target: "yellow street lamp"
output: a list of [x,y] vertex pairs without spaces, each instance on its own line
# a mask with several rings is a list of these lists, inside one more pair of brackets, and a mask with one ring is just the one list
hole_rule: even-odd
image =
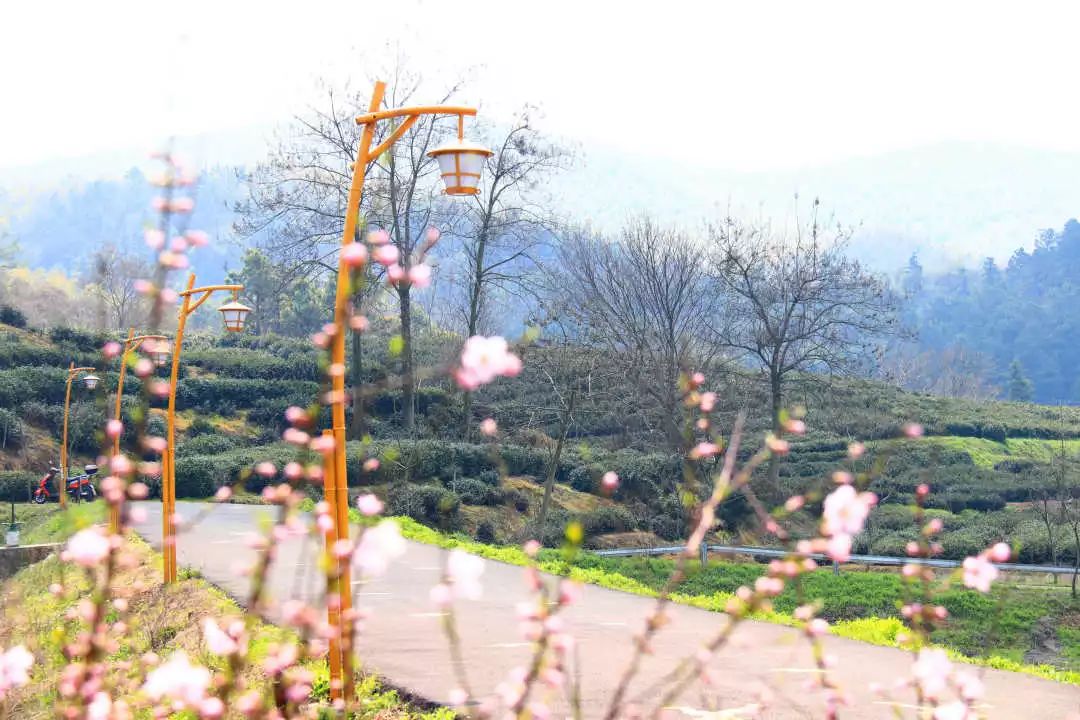
[[244,287],[236,284],[194,287],[195,275],[191,272],[185,290],[180,293],[182,300],[172,356],[172,364],[168,399],[166,448],[163,455],[161,492],[162,496],[164,573],[165,582],[175,582],[177,578],[176,556],[175,507],[175,408],[180,356],[187,317],[205,302],[215,291],[233,292],[233,300],[221,308],[226,329],[232,332],[242,331],[249,308],[239,304],[237,297]]
[[86,373],[82,379],[84,386],[89,390],[94,391],[100,379],[94,374],[95,368],[89,367],[76,367],[72,361],[67,374],[62,436],[59,486],[59,500],[61,507],[66,507],[66,490],[68,471],[68,429],[72,381],[77,377]]
[[[154,363],[160,367],[166,363],[168,355],[168,346],[167,337],[160,335],[145,335],[135,336],[134,328],[130,328],[120,358],[120,368],[116,393],[114,418],[118,421],[122,421],[121,412],[121,402],[126,371],[129,361],[129,355],[142,346]],[[120,532],[120,517],[119,506],[110,506],[110,532],[115,533]],[[120,454],[120,433],[113,438],[112,453],[115,456]]]
[[[494,154],[486,148],[464,141],[464,117],[476,115],[476,108],[442,105],[380,110],[385,90],[385,82],[376,82],[369,107],[369,112],[356,118],[356,123],[363,127],[356,160],[352,167],[352,176],[342,237],[343,248],[354,242],[367,165],[385,152],[413,126],[421,116],[457,116],[458,131],[457,140],[427,153],[438,162],[447,195],[476,195],[485,158]],[[335,524],[333,536],[327,535],[327,542],[349,538],[348,509],[349,504],[346,466],[344,373],[332,373],[332,430],[334,441],[332,466],[327,463],[324,474],[324,495],[334,512]],[[335,331],[332,341],[332,363],[339,368],[345,364],[345,325],[350,293],[349,267],[343,262],[343,252],[339,257],[334,318]],[[344,697],[351,698],[353,693],[350,638],[343,638],[341,652]],[[351,606],[350,568],[344,566],[338,579],[343,617],[347,617]],[[375,127],[381,120],[403,119],[378,146],[372,149]]]

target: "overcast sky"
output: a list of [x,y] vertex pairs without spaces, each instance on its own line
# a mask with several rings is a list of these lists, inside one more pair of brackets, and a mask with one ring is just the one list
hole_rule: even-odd
[[0,127],[0,168],[73,156],[152,148],[167,136],[249,130],[254,137],[312,102],[316,78],[361,80],[369,71],[373,45],[399,43],[415,68],[454,75],[472,67],[474,79],[464,97],[497,121],[525,101],[542,106],[547,130],[589,144],[700,165],[745,170],[792,168],[954,139],[987,140],[1062,150],[1080,150],[1079,100],[1075,53],[1080,3],[1064,2],[778,2],[545,0],[541,2],[439,0],[203,2],[14,2],[0,7],[0,73],[3,97]]

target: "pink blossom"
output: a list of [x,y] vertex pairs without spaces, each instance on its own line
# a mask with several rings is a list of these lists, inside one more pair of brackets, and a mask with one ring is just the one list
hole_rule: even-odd
[[199,717],[203,720],[216,720],[223,716],[226,708],[222,700],[217,697],[207,697],[199,704]]
[[430,266],[424,263],[420,263],[410,267],[408,271],[408,279],[410,284],[415,287],[421,289],[429,287],[431,282],[432,270]]
[[204,639],[210,652],[216,655],[223,656],[231,655],[237,652],[240,647],[236,640],[227,633],[221,629],[213,619],[207,617],[203,624],[203,633]]
[[400,532],[398,524],[391,520],[384,520],[373,527],[369,528],[364,532],[354,555],[354,559],[364,577],[375,577],[384,574],[388,568],[390,561],[403,555],[406,549],[406,543]]
[[932,698],[937,697],[946,687],[948,679],[952,672],[952,664],[944,650],[932,648],[924,648],[918,651],[917,659],[912,668],[913,675],[925,696]]
[[365,472],[373,472],[377,470],[380,466],[380,461],[376,458],[369,458],[365,460],[362,467]]
[[976,557],[966,557],[962,564],[963,572],[963,582],[965,586],[985,593],[989,592],[991,584],[998,576],[998,570],[987,558],[983,553]]
[[460,550],[455,549],[450,551],[447,561],[447,577],[451,583],[454,597],[463,599],[478,600],[482,597],[483,591],[479,578],[483,574],[485,567],[484,561],[480,558]]
[[696,460],[714,456],[719,451],[719,447],[717,444],[709,442],[700,442],[695,447],[690,450],[689,457]]
[[15,645],[0,655],[0,699],[4,698],[9,689],[26,685],[29,681],[28,671],[34,662],[33,656],[23,645]]
[[923,426],[917,423],[908,423],[903,428],[903,432],[906,437],[911,438],[917,438],[923,436],[924,432]]
[[536,557],[536,556],[541,548],[541,544],[536,539],[532,539],[523,544],[523,551],[530,557]]
[[480,424],[480,430],[482,434],[489,437],[496,435],[498,430],[496,421],[490,417],[483,420]]
[[[390,283],[396,285],[406,278],[406,270],[397,263],[392,263],[386,267],[387,278]],[[385,246],[389,248],[393,246]]]
[[350,319],[349,323],[352,330],[356,332],[364,332],[368,330],[370,326],[370,322],[366,316],[362,315],[353,315]]
[[341,260],[347,267],[354,268],[361,267],[368,262],[368,251],[366,246],[361,243],[353,242],[344,246],[341,251]]
[[192,247],[201,247],[206,246],[209,242],[209,237],[206,232],[199,230],[188,230],[185,234],[186,239],[190,243]]
[[833,560],[837,562],[845,562],[850,559],[852,544],[852,539],[851,535],[841,533],[832,535],[828,540],[826,548],[826,554]]
[[449,705],[456,707],[464,706],[468,699],[468,695],[466,691],[461,688],[453,688],[448,693],[447,698]]
[[802,420],[796,419],[792,419],[787,421],[785,428],[786,431],[792,434],[799,435],[805,434],[807,428],[805,422]]
[[606,471],[602,477],[601,482],[601,486],[606,490],[611,491],[618,487],[620,480],[619,476],[613,471]]
[[172,700],[174,709],[197,708],[205,697],[211,677],[209,670],[204,667],[191,664],[184,650],[178,650],[171,655],[168,661],[151,671],[147,676],[142,689],[150,698],[156,701],[166,698]]
[[701,394],[699,402],[699,406],[702,412],[711,412],[715,407],[717,399],[717,396],[715,392],[706,392]]
[[154,228],[148,229],[144,232],[144,238],[147,246],[149,246],[152,250],[159,251],[164,248],[165,240],[165,234],[159,229]]
[[304,409],[297,406],[290,406],[285,412],[286,419],[291,425],[306,424],[309,420],[307,412]]
[[115,439],[121,435],[123,431],[123,423],[116,419],[111,419],[106,424],[106,436],[111,439]]
[[466,341],[460,359],[460,367],[456,374],[457,383],[464,389],[471,390],[491,382],[498,376],[511,377],[515,376],[521,371],[521,359],[509,350],[508,343],[504,338],[496,336],[491,337],[473,336]]
[[193,209],[195,204],[193,198],[184,196],[175,198],[171,202],[169,206],[172,212],[181,213],[191,212]]
[[975,717],[970,711],[966,703],[959,701],[955,701],[947,704],[937,706],[934,710],[932,716],[933,720],[967,720]]
[[399,261],[400,254],[396,246],[389,244],[382,244],[376,246],[373,252],[373,257],[375,261],[384,266],[390,266],[395,264]]
[[93,697],[91,701],[86,708],[86,720],[112,720],[114,716],[113,713],[113,702],[108,693],[99,690]]
[[333,452],[335,442],[333,436],[329,435],[321,435],[311,440],[309,444],[310,449],[315,452],[326,455]]
[[357,507],[364,516],[372,516],[380,514],[384,508],[383,502],[374,495],[374,494],[361,494],[357,499]]
[[865,452],[865,446],[861,443],[856,442],[848,445],[848,455],[850,459],[855,460],[860,459]]
[[110,547],[109,540],[99,528],[93,527],[78,532],[69,539],[64,556],[66,560],[69,560],[85,567],[95,567],[105,559],[108,554]]
[[823,508],[823,532],[828,535],[839,534],[853,535],[859,533],[862,529],[871,507],[877,502],[877,497],[873,493],[865,492],[859,493],[851,484],[843,484],[825,498]]
[[432,226],[427,228],[425,240],[428,245],[429,246],[433,245],[439,241],[441,235],[440,231],[436,228]]
[[999,563],[1003,563],[1007,562],[1011,559],[1012,553],[1010,546],[1002,541],[992,546],[988,551],[987,551],[990,559],[994,562]]
[[431,588],[429,592],[429,598],[432,604],[441,609],[445,609],[451,605],[453,598],[453,592],[447,583],[439,583]]
[[379,229],[369,233],[367,238],[370,245],[378,246],[387,244],[390,240],[387,230]]

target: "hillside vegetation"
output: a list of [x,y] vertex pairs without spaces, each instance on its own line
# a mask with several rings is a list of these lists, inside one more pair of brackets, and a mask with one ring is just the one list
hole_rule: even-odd
[[[899,555],[916,532],[907,506],[918,483],[928,480],[935,489],[930,502],[946,525],[945,556],[961,558],[1003,538],[1018,546],[1020,560],[1072,562],[1075,555],[1064,516],[1047,500],[1074,471],[1080,449],[1080,410],[1022,403],[982,402],[908,393],[874,381],[832,380],[827,388],[812,378],[803,378],[790,395],[805,407],[809,430],[780,469],[780,490],[793,495],[847,463],[847,443],[863,439],[869,450],[857,467],[882,466],[873,486],[883,501],[855,549]],[[398,424],[399,394],[389,389],[368,400],[369,420],[365,439],[349,445],[349,484],[375,488],[397,512],[446,530],[463,529],[487,541],[517,540],[538,511],[558,427],[550,415],[537,411],[553,401],[534,367],[544,367],[544,347],[535,347],[523,374],[475,393],[473,409],[517,430],[497,444],[460,438],[461,394],[444,383],[425,384],[418,394],[418,430],[409,436]],[[223,484],[242,483],[247,491],[258,492],[269,479],[250,473],[255,462],[268,459],[282,466],[295,455],[280,439],[286,406],[308,404],[318,391],[321,369],[308,342],[284,337],[243,335],[226,337],[195,336],[186,343],[178,392],[177,490],[180,497],[205,498]],[[682,469],[678,455],[657,449],[655,409],[647,401],[613,395],[596,397],[569,430],[567,446],[554,470],[557,484],[548,535],[555,542],[569,517],[580,518],[592,542],[641,544],[682,538],[686,525],[684,506],[677,495]],[[25,500],[30,484],[58,454],[66,364],[99,364],[100,335],[63,328],[40,332],[0,324],[0,473],[6,497]],[[101,393],[75,388],[70,433],[75,465],[96,458],[107,399],[115,385],[115,372],[105,368]],[[745,376],[728,372],[715,385],[720,397],[719,418],[730,424],[741,410],[749,411],[744,445],[754,447],[768,425],[765,398]],[[720,538],[763,541],[738,497],[724,506]],[[395,362],[386,336],[372,335],[365,374],[375,380]],[[433,365],[453,350],[454,337],[423,334],[418,353]],[[896,440],[906,422],[923,423],[929,436],[916,443]],[[621,486],[610,499],[599,488],[599,477],[610,469],[620,474]],[[377,471],[364,472],[361,459],[372,454],[382,459]],[[128,375],[124,396],[138,393],[138,379]],[[150,423],[160,433],[164,417],[157,409]]]

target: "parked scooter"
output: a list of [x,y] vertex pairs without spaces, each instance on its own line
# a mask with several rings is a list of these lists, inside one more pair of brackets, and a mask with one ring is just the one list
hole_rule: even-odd
[[[97,465],[89,464],[84,467],[84,474],[68,478],[66,490],[71,500],[93,501],[97,495],[96,488],[90,478],[98,472]],[[34,492],[33,503],[42,504],[52,499],[51,485],[53,480],[60,472],[59,468],[51,466],[48,472],[44,475]]]

